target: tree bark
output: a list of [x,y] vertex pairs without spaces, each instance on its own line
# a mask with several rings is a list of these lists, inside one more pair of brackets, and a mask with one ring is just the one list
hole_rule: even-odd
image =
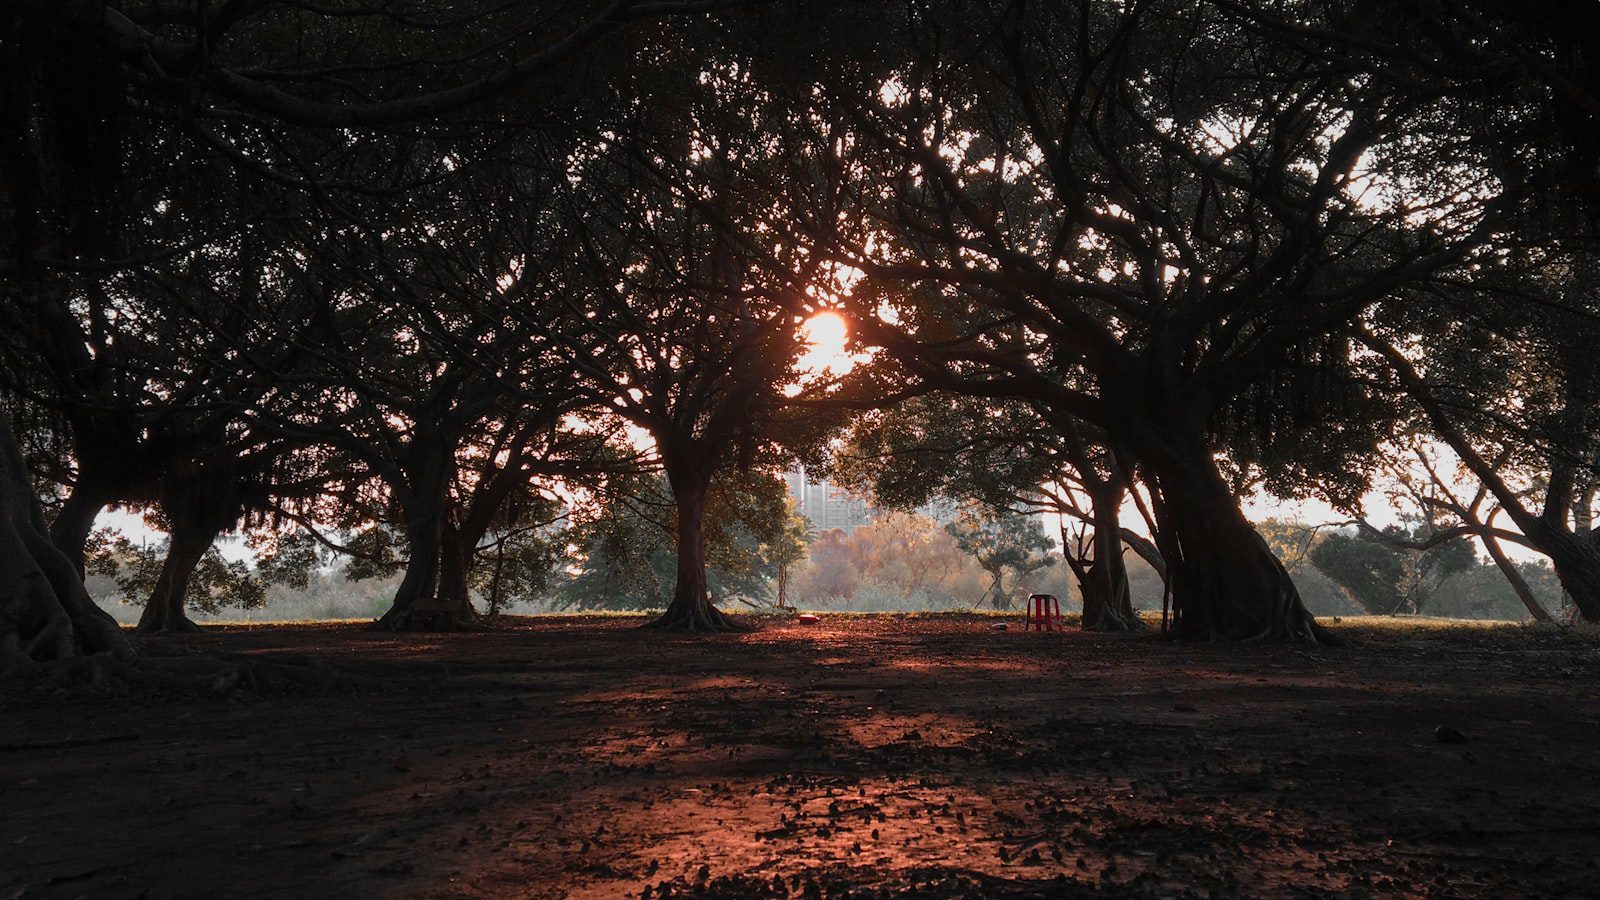
[[1170,635],[1183,639],[1273,641],[1300,641],[1329,644],[1340,644],[1339,638],[1318,624],[1305,607],[1289,574],[1245,516],[1201,435],[1168,434],[1168,439],[1145,452],[1144,459],[1161,499],[1155,513],[1170,574],[1173,619]]
[[1511,587],[1518,598],[1528,610],[1534,621],[1553,622],[1552,616],[1539,602],[1524,578],[1504,552],[1491,529],[1486,528],[1479,533],[1484,547]]
[[1131,599],[1131,590],[1122,548],[1122,531],[1118,514],[1124,492],[1119,484],[1113,482],[1091,495],[1093,522],[1093,560],[1085,573],[1086,577],[1080,584],[1083,606],[1082,628],[1089,631],[1110,632],[1144,631],[1144,624],[1134,610]]
[[113,618],[94,603],[68,558],[51,543],[40,506],[7,417],[0,410],[0,672],[28,664],[96,653],[133,656],[132,646]]
[[710,600],[706,573],[703,525],[705,501],[710,479],[698,473],[673,473],[669,471],[669,479],[674,495],[677,519],[677,556],[674,595],[665,612],[648,626],[660,630],[693,633],[711,633],[737,630],[735,623],[714,606]]
[[[464,571],[459,563],[452,567],[446,564],[446,528],[442,507],[426,513],[420,513],[407,523],[408,564],[392,606],[374,625],[374,630],[437,632],[479,630],[483,627],[464,588]],[[453,590],[456,579],[460,581],[462,590]]]
[[471,603],[469,578],[476,541],[471,536],[464,534],[460,528],[447,522],[442,530],[437,596],[441,607],[449,607],[469,613],[473,611]]
[[439,632],[479,630],[483,628],[465,590],[465,560],[456,558],[454,568],[445,576],[446,533],[449,526],[446,516],[452,461],[449,454],[437,454],[426,462],[414,481],[416,488],[402,504],[407,518],[406,529],[409,556],[406,570],[391,607],[373,626],[373,630]]
[[174,516],[168,549],[154,589],[146,604],[137,627],[138,633],[193,633],[201,631],[200,627],[188,618],[185,611],[185,600],[189,583],[195,570],[220,533],[220,528]]
[[49,529],[49,536],[53,545],[68,559],[81,578],[85,575],[85,550],[88,538],[100,511],[105,507],[108,501],[105,495],[80,483],[73,488]]
[[1549,558],[1561,585],[1582,618],[1588,622],[1600,622],[1600,550],[1586,536],[1576,535],[1561,528],[1545,526],[1525,530],[1529,545]]

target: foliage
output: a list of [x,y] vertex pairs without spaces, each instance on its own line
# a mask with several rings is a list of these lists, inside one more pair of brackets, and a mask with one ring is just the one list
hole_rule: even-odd
[[[207,550],[192,577],[193,605],[205,612],[327,583],[341,544],[345,577],[372,585],[406,567],[398,597],[517,604],[660,606],[671,596],[765,604],[775,595],[854,605],[1010,603],[1021,583],[1048,577],[1049,541],[1022,505],[1070,507],[1092,494],[1107,536],[1129,491],[1151,509],[1152,546],[1168,554],[1174,610],[1203,636],[1312,636],[1294,582],[1329,576],[1368,610],[1498,613],[1466,535],[1547,595],[1555,576],[1589,617],[1600,617],[1599,371],[1600,270],[1585,223],[1540,215],[1570,190],[1595,199],[1594,63],[1561,14],[1471,0],[1465,6],[1148,2],[809,4],[710,4],[720,15],[659,19],[704,3],[590,5],[94,4],[21,3],[10,27],[31,37],[6,57],[0,180],[0,395],[43,493],[62,494],[50,539],[70,559],[101,507],[152,508],[180,548],[248,529],[255,568]],[[1481,491],[1455,496],[1446,470],[1417,490],[1429,527],[1319,535],[1270,521],[1253,533],[1236,503],[1247,491],[1325,499],[1352,514],[1376,478],[1410,450],[1442,439]],[[863,530],[809,536],[765,470],[797,454],[826,456],[843,410],[863,408],[835,470],[887,506],[914,506],[937,495],[972,501],[945,532],[889,513]],[[867,359],[844,379],[797,382],[798,323],[822,306],[843,311]],[[96,535],[89,565],[130,603],[153,590],[165,546]],[[1506,564],[1495,541],[1524,543],[1556,561],[1552,570]],[[555,488],[600,499],[559,528]],[[644,37],[624,33],[636,18],[659,20]],[[1129,568],[1148,603],[1149,571]]]
[[1360,529],[1353,534],[1338,532],[1329,534],[1312,548],[1309,555],[1312,564],[1339,584],[1365,609],[1374,614],[1423,613],[1429,597],[1449,577],[1473,567],[1476,560],[1470,541],[1458,538],[1447,540],[1429,549],[1418,551],[1395,546],[1393,541],[1416,541],[1431,536],[1423,530],[1389,526],[1379,536]]
[[954,520],[945,527],[960,549],[974,558],[992,579],[987,596],[993,609],[1009,609],[1013,607],[1016,584],[1006,585],[1007,572],[1020,579],[1051,565],[1049,552],[1053,547],[1037,517],[1007,509],[991,510],[974,503],[964,505]]
[[[579,515],[577,523],[563,536],[573,551],[564,573],[558,573],[549,590],[550,605],[559,609],[661,609],[672,596],[675,574],[673,499],[665,478],[658,473],[613,479],[593,508]],[[727,473],[713,482],[707,498],[705,534],[708,581],[714,599],[762,605],[775,601],[779,565],[793,565],[799,558],[796,537],[805,533],[804,521],[794,513],[781,479],[759,471]]]
[[[155,590],[166,554],[167,541],[133,543],[128,537],[101,529],[91,534],[86,561],[86,574],[110,578],[116,587],[115,600],[124,605],[143,605]],[[214,545],[203,556],[190,578],[188,599],[191,606],[207,615],[215,616],[225,609],[251,609],[263,606],[267,601],[267,587],[261,576],[242,560],[227,560]]]
[[569,536],[565,529],[524,528],[491,535],[488,546],[477,550],[478,563],[469,573],[469,585],[481,598],[490,615],[499,613],[508,606],[533,603],[549,593],[564,566]]
[[1324,530],[1298,523],[1283,521],[1272,517],[1256,523],[1256,528],[1291,576],[1299,576],[1312,565],[1311,552],[1327,540],[1328,536]]
[[345,537],[341,545],[349,551],[343,555],[343,570],[345,577],[352,581],[363,581],[387,577],[405,569],[404,537],[393,527],[380,520],[366,524]]
[[801,607],[865,610],[961,609],[976,606],[986,593],[985,574],[972,557],[962,552],[953,537],[936,522],[915,513],[887,511],[848,534],[838,528],[822,532],[813,538],[806,561],[798,568],[793,587],[794,602]]
[[299,590],[306,589],[314,572],[333,563],[333,556],[307,529],[294,529],[287,531],[272,529],[259,529],[246,534],[245,545],[255,554],[255,572],[266,584],[276,584]]

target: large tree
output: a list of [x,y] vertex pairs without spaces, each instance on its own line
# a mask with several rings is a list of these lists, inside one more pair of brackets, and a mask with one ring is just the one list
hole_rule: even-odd
[[839,195],[861,214],[841,217],[832,206],[807,223],[821,246],[866,275],[849,294],[856,327],[921,385],[981,396],[1022,398],[1104,429],[1145,476],[1172,585],[1175,634],[1194,637],[1330,640],[1304,607],[1288,575],[1246,519],[1219,452],[1274,470],[1280,481],[1338,479],[1346,455],[1370,450],[1378,434],[1357,411],[1361,390],[1347,378],[1352,345],[1338,330],[1401,285],[1438,276],[1486,238],[1495,203],[1481,191],[1489,178],[1454,132],[1445,107],[1323,64],[1289,42],[1270,40],[1211,5],[1182,3],[918,5],[893,43],[893,72],[874,81],[841,77],[826,90],[847,134],[835,140]]
[[561,234],[549,224],[550,167],[533,164],[515,171],[481,168],[441,189],[375,205],[369,217],[375,228],[346,228],[330,235],[302,290],[315,294],[320,310],[304,351],[319,362],[301,378],[280,383],[278,401],[259,410],[265,427],[325,446],[346,471],[342,492],[356,504],[371,480],[381,501],[374,515],[391,520],[405,534],[407,565],[392,607],[378,625],[393,630],[437,630],[478,627],[468,588],[470,559],[506,501],[538,471],[550,475],[560,448],[576,445],[561,433],[578,396],[563,368],[553,366],[546,338],[550,310],[537,302],[542,291],[558,289]]
[[790,163],[789,148],[770,139],[783,109],[734,61],[708,62],[679,46],[632,70],[613,126],[573,162],[567,224],[583,247],[574,273],[547,302],[570,310],[551,342],[562,349],[593,404],[646,433],[676,503],[676,581],[673,597],[657,626],[694,632],[725,630],[733,626],[709,601],[704,530],[708,491],[724,468],[749,466],[772,451],[773,427],[801,350],[800,324],[817,301],[806,291],[818,264],[816,256],[783,241],[776,218],[786,211],[772,180]]
[[[342,194],[405,190],[392,159],[416,156],[419,143],[509,126],[504,116],[479,122],[461,113],[515,92],[554,66],[578,61],[593,44],[635,18],[663,16],[699,6],[694,3],[639,4],[618,0],[604,6],[473,3],[447,9],[426,3],[404,11],[386,5],[335,11],[318,4],[187,2],[157,6],[128,3],[9,3],[0,17],[3,69],[0,75],[0,198],[0,289],[8,300],[58,309],[70,275],[132,268],[182,249],[194,233],[167,233],[161,191],[183,188],[183,176],[170,162],[193,158],[175,145],[209,148],[226,171],[251,172],[322,204],[337,205]],[[0,548],[0,559],[22,579],[9,587],[0,641],[40,659],[111,646],[98,619],[80,611],[81,579],[70,559],[43,552],[32,539],[39,504],[19,491],[29,483],[10,425],[0,429],[0,479],[6,486],[0,506],[16,531]],[[202,183],[215,209],[249,211],[258,201],[224,178]],[[136,198],[126,195],[134,171],[154,189]],[[235,226],[247,216],[220,215],[219,227]],[[56,562],[65,559],[71,579],[58,578]],[[86,520],[75,512],[62,527]]]
[[[1408,400],[1415,430],[1450,447],[1468,481],[1482,486],[1471,501],[1444,492],[1441,511],[1460,518],[1460,531],[1479,536],[1492,556],[1503,557],[1496,544],[1503,540],[1519,543],[1548,557],[1571,601],[1587,621],[1600,621],[1600,538],[1592,528],[1600,470],[1600,379],[1591,356],[1600,336],[1600,296],[1593,287],[1595,256],[1559,247],[1527,247],[1486,261],[1473,282],[1421,296],[1398,314],[1377,317],[1358,332],[1378,361],[1375,377]],[[1425,452],[1419,463],[1443,493],[1454,479],[1432,472]],[[1501,512],[1515,530],[1497,529],[1492,519]],[[1422,355],[1414,348],[1425,333],[1430,351]],[[1494,508],[1482,510],[1486,498]]]
[[909,509],[943,498],[969,499],[997,509],[1025,510],[1059,517],[1062,555],[1074,573],[1082,600],[1084,629],[1103,631],[1141,630],[1143,624],[1134,613],[1124,551],[1131,548],[1159,570],[1165,565],[1150,539],[1121,523],[1122,509],[1130,494],[1130,470],[1113,451],[1094,440],[1096,429],[1076,419],[1056,417],[1026,402],[934,395],[909,399],[894,407],[863,415],[853,423],[847,443],[833,450],[833,471],[844,480],[870,491],[877,504]]

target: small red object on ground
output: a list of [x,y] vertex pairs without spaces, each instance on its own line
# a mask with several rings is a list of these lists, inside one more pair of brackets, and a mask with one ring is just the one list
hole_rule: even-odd
[[1044,594],[1032,594],[1029,599],[1029,608],[1027,618],[1026,630],[1055,631],[1063,630],[1058,601],[1054,595]]
[[796,617],[796,621],[803,624],[814,624],[820,621],[817,615],[807,613],[809,614],[802,614]]

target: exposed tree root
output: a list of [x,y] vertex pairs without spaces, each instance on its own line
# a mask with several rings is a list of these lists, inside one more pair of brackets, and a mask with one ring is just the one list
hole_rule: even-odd
[[1166,636],[1171,640],[1192,642],[1223,641],[1246,643],[1281,643],[1337,647],[1350,646],[1350,640],[1323,626],[1308,614],[1299,617],[1276,621],[1254,634],[1199,626],[1191,620],[1180,621]]
[[[90,599],[72,562],[50,543],[42,512],[7,418],[0,410],[0,688],[86,689],[111,691],[156,690],[230,698],[273,690],[391,689],[386,682],[315,667],[248,658],[217,658],[183,648],[133,642],[116,621]],[[198,631],[175,604],[164,604],[150,622],[166,631]]]
[[161,635],[202,633],[205,629],[181,613],[177,617],[148,623],[142,618],[135,631],[141,635]]
[[1339,647],[1351,646],[1353,641],[1343,635],[1329,629],[1314,620],[1310,620],[1306,624],[1315,643],[1322,646]]
[[118,624],[89,598],[78,572],[69,559],[50,543],[42,512],[7,418],[0,410],[0,673],[27,668],[30,664],[89,654],[131,655],[133,651]]
[[709,603],[674,603],[659,617],[640,627],[647,629],[672,633],[697,634],[732,633],[748,631],[748,627]]
[[492,630],[475,612],[456,610],[392,608],[368,627],[368,631],[389,632],[455,633],[466,632],[480,632]]

